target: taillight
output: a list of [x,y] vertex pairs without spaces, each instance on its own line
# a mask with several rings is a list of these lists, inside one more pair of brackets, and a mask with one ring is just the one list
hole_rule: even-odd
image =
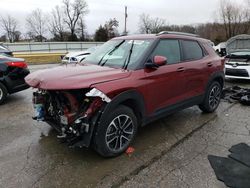
[[27,68],[27,64],[24,62],[9,62],[5,63],[5,64],[11,67],[25,68]]

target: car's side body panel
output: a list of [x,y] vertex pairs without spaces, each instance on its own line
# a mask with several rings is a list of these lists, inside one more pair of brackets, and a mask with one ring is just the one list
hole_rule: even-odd
[[174,104],[177,101],[181,101],[185,99],[185,93],[184,91],[185,87],[184,83],[185,79],[183,72],[178,72],[179,64],[174,64],[170,65],[165,65],[160,67],[156,70],[153,70],[145,69],[144,74],[144,78],[147,83],[147,90],[145,94],[149,114],[151,114],[158,109]]

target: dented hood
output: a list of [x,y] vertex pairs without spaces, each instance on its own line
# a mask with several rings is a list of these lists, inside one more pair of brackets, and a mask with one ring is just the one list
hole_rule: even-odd
[[109,67],[86,64],[84,65],[77,64],[79,65],[67,65],[59,66],[54,68],[46,69],[34,72],[29,75],[25,78],[26,83],[32,87],[37,88],[48,90],[57,90],[76,89],[87,88],[94,84],[125,78],[125,77],[129,76],[130,72],[126,70],[121,69],[117,69]]

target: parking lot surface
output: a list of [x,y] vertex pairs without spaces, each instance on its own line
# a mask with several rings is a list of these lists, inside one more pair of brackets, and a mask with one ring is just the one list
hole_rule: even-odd
[[[168,116],[147,126],[139,131],[133,146],[135,150],[131,156],[124,154],[116,158],[106,159],[99,156],[91,150],[83,149],[70,149],[64,144],[59,142],[56,137],[56,132],[50,128],[47,124],[36,122],[31,119],[33,112],[31,101],[32,95],[32,88],[28,90],[18,93],[9,97],[6,104],[0,107],[0,187],[75,187],[150,187],[225,187],[223,183],[219,182],[216,178],[212,169],[207,159],[208,154],[223,156],[228,154],[228,149],[233,145],[242,142],[250,144],[250,135],[249,137],[250,125],[249,108],[238,104],[222,102],[216,112],[211,114],[203,114],[197,107],[193,107]],[[31,66],[31,71],[56,66],[54,65],[42,65],[40,66]],[[228,85],[235,84],[249,87],[250,83],[246,82],[240,84],[237,82],[232,82]]]

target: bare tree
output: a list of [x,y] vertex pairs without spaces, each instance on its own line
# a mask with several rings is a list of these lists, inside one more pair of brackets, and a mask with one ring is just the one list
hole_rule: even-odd
[[81,16],[82,18],[88,11],[88,6],[85,0],[74,0],[74,2],[72,2],[69,0],[63,0],[65,17],[64,20],[64,21],[67,25],[70,31],[71,35],[71,40],[76,40],[76,27],[78,22]]
[[247,9],[245,9],[243,5],[240,5],[236,3],[233,3],[229,0],[221,0],[220,5],[220,11],[219,9],[221,19],[223,23],[225,32],[227,38],[231,38],[233,36],[241,33],[242,31],[242,27],[247,20],[249,15],[249,13]]
[[147,14],[142,13],[144,14],[140,15],[139,28],[140,32],[143,33],[149,34],[151,31],[151,19],[149,15]]
[[86,26],[83,18],[82,16],[79,20],[78,25],[78,30],[80,37],[79,37],[81,41],[84,41],[85,39],[85,32]]
[[2,28],[6,33],[7,37],[9,41],[10,42],[14,42],[16,37],[15,37],[17,26],[18,25],[17,20],[13,17],[12,17],[9,15],[6,16],[8,17],[1,17],[1,24]]
[[157,33],[162,30],[160,29],[165,26],[165,20],[157,17],[156,18],[152,18],[147,14],[142,13],[144,14],[140,15],[139,28],[140,32],[143,33],[149,34],[150,33]]
[[245,22],[243,30],[243,33],[249,33],[250,31],[250,0],[247,0],[245,1],[246,5],[244,9],[244,16]]
[[162,28],[165,24],[165,20],[164,20],[160,18],[153,18],[151,21],[151,33],[158,33],[163,30],[162,29]]
[[57,6],[52,10],[51,17],[50,28],[50,32],[53,34],[55,39],[60,41],[64,41],[65,26],[64,23],[63,16],[63,12],[59,6]]
[[43,41],[45,37],[44,36],[46,32],[47,26],[47,22],[46,18],[43,14],[42,10],[40,9],[36,9],[35,11],[34,9],[30,15],[29,14],[26,20],[29,33],[31,34],[33,38],[41,42],[42,41]]
[[20,31],[16,31],[13,33],[14,41],[15,42],[16,42],[20,41],[21,37],[21,33],[22,34]]
[[118,31],[117,29],[119,25],[119,22],[114,18],[112,19],[111,19],[105,23],[104,28],[105,28],[107,33],[108,39],[114,38],[114,37],[118,36]]

